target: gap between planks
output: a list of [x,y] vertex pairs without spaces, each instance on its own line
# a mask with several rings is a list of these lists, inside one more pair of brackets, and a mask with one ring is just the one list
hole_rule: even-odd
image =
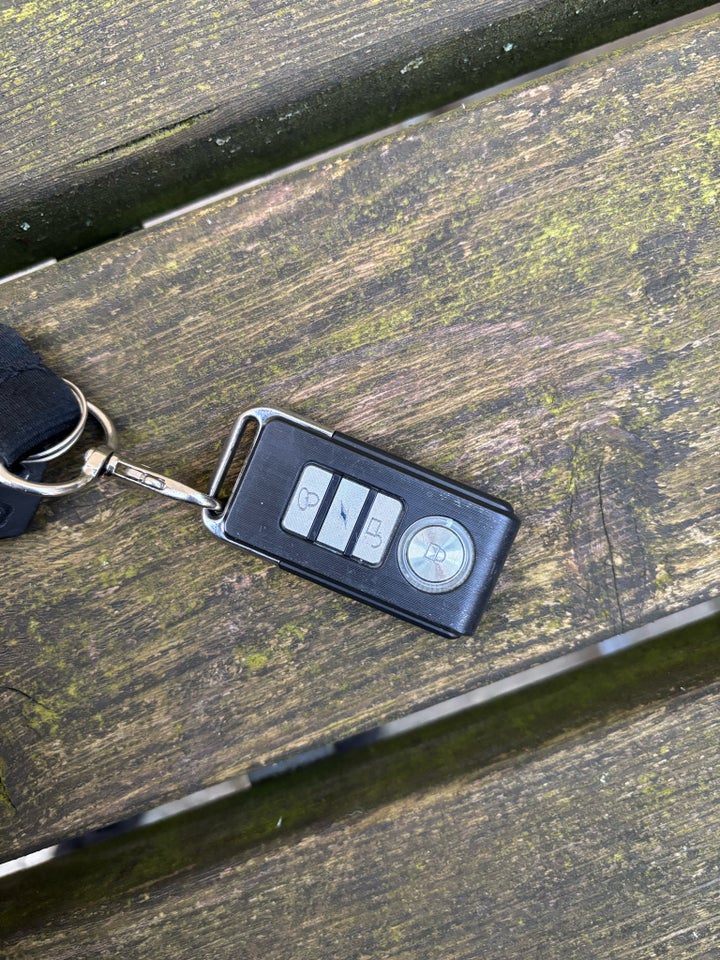
[[[532,82],[562,69],[571,64],[585,63],[611,52],[632,46],[655,36],[701,20],[720,12],[720,1],[690,13],[590,49],[484,89],[475,94],[450,103],[442,108],[432,110],[343,143],[327,150],[315,153],[265,174],[241,182],[145,220],[141,224],[141,230],[147,230],[191,213],[281,179],[293,173],[307,169],[318,163],[344,155],[360,147],[377,142],[410,127],[416,126],[439,114],[470,105]],[[64,257],[55,258],[51,257],[0,278],[0,285],[6,284],[55,265]],[[89,245],[74,252],[72,257],[94,247]],[[97,245],[102,246],[118,238],[110,236]]]

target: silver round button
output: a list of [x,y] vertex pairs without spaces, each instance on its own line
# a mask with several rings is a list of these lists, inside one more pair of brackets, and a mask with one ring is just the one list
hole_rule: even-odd
[[470,573],[474,559],[474,546],[468,531],[458,522],[447,517],[434,516],[422,518],[410,525],[403,535],[398,546],[398,560],[401,571],[406,580],[418,589],[431,593],[447,592],[461,585]]

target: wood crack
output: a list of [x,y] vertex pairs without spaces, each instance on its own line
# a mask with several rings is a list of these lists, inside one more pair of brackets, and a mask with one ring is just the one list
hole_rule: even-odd
[[1,688],[5,691],[12,692],[17,694],[30,701],[38,706],[43,707],[43,704],[33,696],[18,688],[10,685],[5,685]]
[[602,526],[607,545],[612,575],[614,592],[620,620],[621,629],[625,631],[625,622],[620,597],[617,573],[612,544],[608,529],[604,506],[601,474],[602,464],[599,464],[597,472],[597,483],[599,503]]
[[196,114],[176,123],[161,127],[148,134],[141,136],[77,162],[76,168],[80,169],[132,155],[151,146],[155,146],[159,142],[190,128],[205,119],[216,113],[216,107]]

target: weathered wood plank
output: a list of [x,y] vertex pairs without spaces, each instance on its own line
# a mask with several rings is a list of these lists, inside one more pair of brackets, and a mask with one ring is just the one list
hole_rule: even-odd
[[3,162],[0,174],[0,275],[48,257],[60,257],[138,226],[147,217],[198,196],[412,114],[418,113],[567,55],[703,6],[702,0],[661,0],[639,5],[633,0],[474,0],[456,0],[440,5],[429,0],[385,0],[381,17],[373,0],[296,3],[290,6],[259,0],[181,0],[74,3],[58,0],[42,4],[5,0],[0,10]]
[[[554,957],[711,956],[717,928],[718,739],[715,732],[720,693],[718,685],[628,714],[628,708],[663,688],[680,687],[720,666],[716,618],[689,637],[679,634],[422,732],[273,780],[230,800],[89,849],[0,882],[0,932],[12,957],[61,958],[69,947],[84,956],[333,956]],[[556,739],[568,718],[586,725],[582,732]],[[536,751],[508,757],[507,752],[522,743]]]
[[115,819],[283,755],[346,735],[716,594],[720,564],[720,487],[717,481],[719,274],[717,77],[714,64],[720,21],[716,18],[427,124],[144,234],[133,235],[2,288],[5,317],[118,421],[127,453],[202,487],[235,412],[259,402],[285,406],[509,498],[524,521],[511,561],[477,636],[460,641],[442,641],[286,575],[207,536],[192,512],[112,485],[46,508],[34,535],[2,546],[5,576],[0,583],[3,639],[2,748],[7,789],[16,809],[3,805],[3,853],[19,852]]

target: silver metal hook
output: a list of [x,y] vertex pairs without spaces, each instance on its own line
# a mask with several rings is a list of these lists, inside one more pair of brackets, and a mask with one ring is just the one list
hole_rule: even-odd
[[90,469],[140,486],[150,491],[176,500],[193,504],[216,512],[221,506],[218,500],[162,474],[144,467],[135,465],[118,457],[110,447],[103,446],[88,451],[86,455],[86,466]]

